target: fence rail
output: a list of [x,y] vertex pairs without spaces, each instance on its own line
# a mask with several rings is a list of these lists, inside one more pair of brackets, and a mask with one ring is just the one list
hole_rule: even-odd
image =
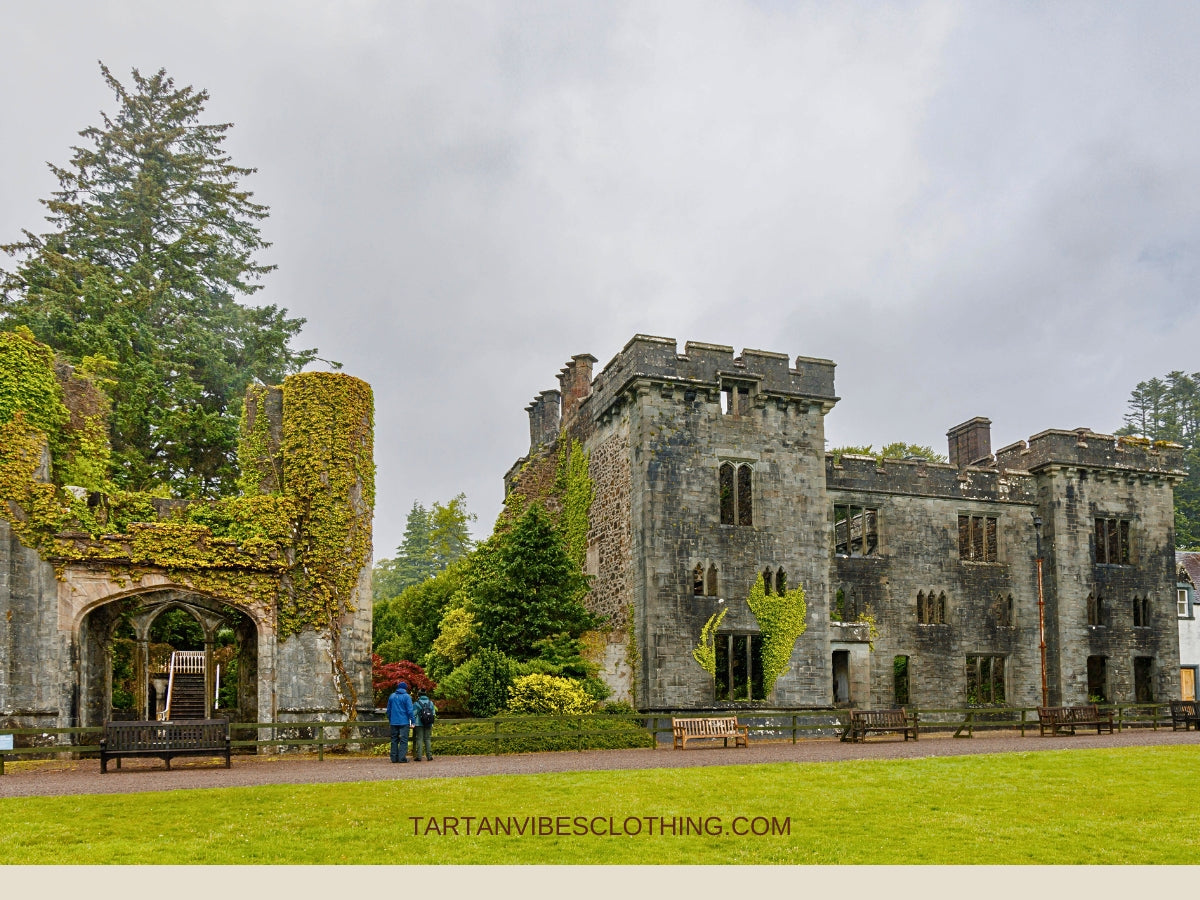
[[[490,754],[502,754],[506,742],[523,740],[572,739],[582,750],[588,738],[610,738],[620,733],[596,728],[593,723],[626,721],[652,735],[656,746],[670,742],[672,716],[737,715],[754,740],[789,740],[795,744],[799,738],[838,736],[845,727],[848,710],[839,708],[794,710],[776,708],[725,710],[660,710],[616,715],[602,714],[579,716],[502,716],[485,719],[439,717],[431,738],[436,746],[472,740],[490,748]],[[327,721],[312,720],[289,722],[234,722],[230,724],[231,747],[244,750],[288,747],[315,748],[321,761],[327,748],[367,747],[390,742],[390,728],[387,720]],[[1038,734],[1037,707],[910,708],[924,731],[949,732],[955,737],[972,737],[975,731],[1008,730]],[[4,760],[37,756],[98,754],[103,726],[81,727],[0,728],[0,775],[4,774]],[[1115,730],[1168,727],[1171,723],[1169,703],[1109,704],[1100,708],[1113,711]],[[565,728],[538,731],[535,723],[552,721]],[[470,732],[460,732],[450,726],[471,726]]]

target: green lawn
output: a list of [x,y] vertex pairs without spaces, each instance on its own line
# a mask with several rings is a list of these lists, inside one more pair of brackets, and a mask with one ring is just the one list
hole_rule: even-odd
[[[1196,863],[1200,858],[1200,793],[1196,789],[1200,747],[1169,746],[896,760],[409,780],[329,785],[305,785],[0,800],[0,863],[239,864],[368,863],[857,864],[1127,864]],[[661,834],[661,821],[674,822],[676,833]],[[716,834],[684,834],[696,826]]]

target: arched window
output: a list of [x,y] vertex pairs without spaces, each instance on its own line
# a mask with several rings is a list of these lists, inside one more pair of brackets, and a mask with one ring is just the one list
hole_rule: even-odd
[[737,478],[737,518],[738,525],[749,526],[753,525],[752,502],[752,470],[750,465],[743,464],[738,467]]
[[708,596],[719,596],[717,571],[715,565],[710,564],[708,568],[707,579],[707,592]]
[[781,568],[779,568],[776,574],[776,589],[778,594],[782,596],[786,593],[786,572]]
[[766,595],[771,595],[773,592],[773,571],[768,567],[763,571],[762,576],[764,581],[765,591]]
[[944,592],[939,592],[935,614],[935,624],[945,624],[946,618],[946,600]]
[[700,596],[704,595],[704,574],[702,564],[697,564],[693,572],[693,592],[694,596]]
[[928,614],[926,602],[926,598],[925,593],[919,590],[917,600],[917,621],[921,624],[928,624]]
[[735,489],[734,466],[730,463],[725,463],[720,466],[719,473],[719,490],[720,524],[735,525]]

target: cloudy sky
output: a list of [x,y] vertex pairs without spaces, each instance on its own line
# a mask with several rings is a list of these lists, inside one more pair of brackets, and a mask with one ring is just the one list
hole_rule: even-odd
[[259,169],[247,184],[270,209],[263,262],[279,264],[257,297],[308,319],[303,340],[375,387],[378,478],[375,557],[389,556],[400,540],[408,507],[465,493],[485,535],[501,505],[503,471],[529,447],[525,407],[573,354],[590,352],[604,364],[637,332],[834,359],[841,401],[825,421],[831,445],[906,441],[944,448],[947,428],[978,414],[993,419],[993,448],[1050,428],[1116,429],[1135,383],[1174,369],[1200,370],[1200,154],[1200,5],[1193,3],[1084,3],[492,2],[0,2],[5,43],[0,62],[0,243],[42,226],[40,199],[56,187],[45,163],[67,163],[77,132],[116,108],[96,65],[100,59],[122,78],[163,68],[179,83],[209,90],[208,121],[235,123],[227,144],[235,163]]

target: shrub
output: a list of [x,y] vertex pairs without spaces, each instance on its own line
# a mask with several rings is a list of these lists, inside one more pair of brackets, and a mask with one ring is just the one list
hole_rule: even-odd
[[594,708],[595,701],[590,698],[577,681],[550,675],[532,674],[516,678],[512,684],[508,706],[510,712],[541,715],[577,715],[589,712]]
[[[434,733],[435,754],[450,755],[502,754],[589,749],[651,748],[655,746],[653,735],[633,721],[604,715],[538,717],[522,715],[482,721],[451,722],[435,726]],[[504,737],[510,734],[520,735],[516,737]],[[496,734],[502,739],[497,744]]]
[[512,661],[502,652],[489,648],[483,648],[471,661],[471,667],[468,673],[468,694],[467,703],[472,715],[483,718],[492,716],[505,708],[512,682]]
[[375,707],[382,707],[386,705],[388,697],[395,689],[398,682],[403,681],[408,683],[411,694],[416,695],[421,689],[432,693],[438,685],[428,678],[421,666],[408,660],[403,660],[396,663],[384,663],[379,654],[372,654],[372,684]]

